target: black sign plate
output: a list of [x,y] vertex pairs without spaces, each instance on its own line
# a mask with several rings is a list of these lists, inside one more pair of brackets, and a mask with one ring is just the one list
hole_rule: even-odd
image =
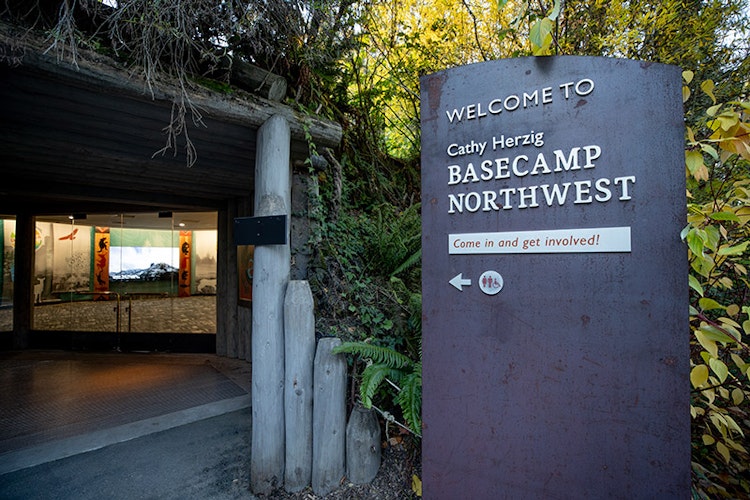
[[234,236],[236,245],[253,245],[257,246],[268,245],[284,245],[288,242],[287,215],[274,215],[272,216],[250,217],[242,217],[234,219]]

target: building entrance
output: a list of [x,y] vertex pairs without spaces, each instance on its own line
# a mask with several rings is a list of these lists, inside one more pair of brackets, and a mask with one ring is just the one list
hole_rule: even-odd
[[[51,347],[81,348],[110,346],[119,350],[129,346],[141,350],[169,350],[177,335],[204,335],[216,337],[217,249],[217,214],[213,212],[153,212],[149,213],[82,214],[36,217],[34,260],[30,279],[33,292],[32,321],[32,337]],[[3,222],[4,248],[3,290],[13,288],[14,221],[6,218]],[[0,330],[12,330],[12,304],[3,293]],[[69,338],[71,345],[57,345],[56,333]],[[158,339],[157,335],[168,336],[170,340]]]

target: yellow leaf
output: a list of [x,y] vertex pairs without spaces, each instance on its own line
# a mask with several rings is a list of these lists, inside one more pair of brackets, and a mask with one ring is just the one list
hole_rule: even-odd
[[714,87],[714,82],[711,80],[706,80],[701,83],[701,88],[703,91],[705,93],[711,98],[713,103],[716,103],[716,99],[713,93]]
[[420,479],[417,475],[413,475],[412,478],[412,490],[417,496],[421,497],[422,495],[422,483]]
[[686,165],[691,175],[695,176],[700,167],[704,166],[704,162],[702,153],[698,150],[689,150],[685,151]]
[[732,417],[728,415],[724,415],[724,419],[727,424],[727,427],[731,430],[735,431],[736,432],[744,437],[744,433],[740,427]]
[[735,441],[728,439],[726,439],[726,443],[733,449],[740,452],[747,453],[747,450],[740,444],[735,442]]
[[[737,328],[740,328],[740,325],[733,320],[729,318],[725,317],[721,317],[717,319],[722,325],[722,326],[726,327],[731,326],[732,328],[731,330],[733,334],[735,332]],[[737,309],[739,310],[739,306]]]
[[729,304],[731,305],[727,306],[726,311],[728,315],[733,317],[740,313],[740,307],[736,304]]
[[724,387],[720,387],[718,388],[719,396],[723,399],[724,399],[728,400],[730,396],[729,390]]
[[530,29],[529,36],[532,46],[532,54],[536,56],[548,55],[552,40],[552,30],[554,26],[553,21],[546,17],[535,22]]
[[706,112],[709,116],[716,116],[717,112],[721,109],[722,104],[720,104],[709,107]]
[[683,103],[684,103],[689,100],[690,94],[690,90],[687,86],[683,86],[682,89]]
[[742,390],[738,388],[735,388],[732,392],[732,399],[735,405],[737,406],[741,404],[744,399],[744,394]]
[[730,454],[729,449],[722,443],[717,441],[716,446],[717,450],[722,456],[725,460],[727,464],[730,462]]
[[694,133],[691,127],[687,126],[689,127],[686,127],[686,133],[688,137],[688,139],[691,143],[695,143],[696,142]]
[[734,284],[731,278],[725,276],[721,278],[718,282],[718,283],[726,289],[732,290]]
[[690,376],[690,381],[694,388],[698,388],[704,385],[708,380],[709,372],[708,367],[704,364],[695,366],[691,371]]
[[716,429],[721,433],[724,438],[727,434],[727,426],[726,422],[723,417],[719,414],[715,412],[711,412],[709,415],[709,419]]
[[704,333],[700,331],[695,331],[696,338],[703,348],[711,354],[714,358],[718,356],[718,349],[717,345],[715,341],[706,337]]
[[699,301],[699,307],[705,311],[715,309],[723,309],[724,307],[716,301],[712,299],[708,298],[700,298]]
[[710,155],[714,160],[714,161],[718,161],[719,159],[719,155],[715,148],[712,146],[708,144],[701,144],[700,147],[702,151]]
[[702,436],[703,444],[707,446],[715,443],[715,439],[711,436],[707,434],[703,434]]
[[713,358],[708,361],[711,369],[719,378],[720,382],[723,383],[726,379],[728,375],[728,369],[725,363],[718,359]]
[[694,72],[690,70],[686,70],[682,72],[683,81],[684,80],[686,84],[690,84],[694,76]]
[[700,393],[706,398],[709,404],[713,404],[716,398],[716,394],[714,389],[712,388],[713,389],[704,390]]
[[749,365],[746,363],[744,361],[740,356],[734,353],[731,353],[730,355],[735,364],[741,372],[743,372],[747,369]]
[[690,288],[694,290],[702,297],[704,293],[703,288],[697,278],[691,274],[688,277],[689,284]]

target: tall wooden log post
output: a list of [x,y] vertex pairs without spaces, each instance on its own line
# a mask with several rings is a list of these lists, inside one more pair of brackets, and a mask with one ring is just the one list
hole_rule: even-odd
[[[284,403],[284,326],[283,322],[284,298],[290,271],[290,246],[288,241],[282,245],[260,245],[254,250],[252,336],[252,403],[251,490],[257,494],[268,494],[283,484],[285,448]],[[291,200],[290,129],[287,120],[278,114],[265,121],[258,131],[257,140],[255,194],[255,216],[289,215]]]
[[312,487],[315,495],[324,496],[337,488],[345,474],[345,444],[346,410],[345,400],[346,390],[346,362],[343,355],[331,353],[332,349],[340,345],[342,340],[335,338],[324,338],[319,341],[314,362],[313,449]]
[[284,309],[285,349],[285,388],[284,393],[285,409],[286,445],[285,476],[285,489],[290,492],[297,492],[310,485],[312,469],[313,423],[313,364],[315,353],[315,331],[312,293],[307,281],[292,280],[287,287]]

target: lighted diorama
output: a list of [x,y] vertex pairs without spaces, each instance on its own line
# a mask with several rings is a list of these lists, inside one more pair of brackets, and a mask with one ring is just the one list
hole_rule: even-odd
[[[73,220],[70,224],[37,221],[36,227],[33,292],[34,308],[34,330],[126,331],[192,333],[215,333],[216,325],[215,313],[217,230],[143,229],[86,225]],[[15,244],[14,221],[6,219],[3,223],[3,243],[2,306],[12,307],[13,263]],[[13,324],[5,325],[6,320],[1,319],[0,330],[10,330]]]

